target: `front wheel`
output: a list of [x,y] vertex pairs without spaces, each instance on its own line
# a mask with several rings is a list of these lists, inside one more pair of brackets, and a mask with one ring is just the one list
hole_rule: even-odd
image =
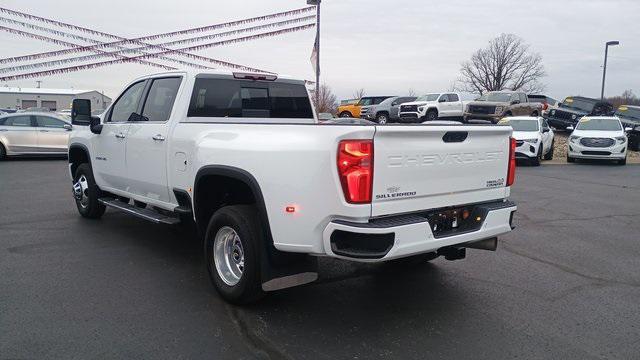
[[106,209],[105,205],[99,203],[98,199],[100,195],[100,191],[95,182],[93,175],[91,166],[89,164],[83,163],[76,170],[73,185],[73,191],[78,211],[84,218],[96,219],[101,217],[104,213]]
[[574,163],[575,161],[575,159],[574,158],[569,156],[568,154],[567,157],[567,162],[570,163]]
[[626,156],[625,158],[617,161],[617,164],[622,166],[626,165],[627,159],[626,161]]
[[428,111],[425,117],[427,121],[433,121],[438,119],[438,115],[437,111],[431,110],[429,111]]
[[352,117],[352,114],[351,113],[347,111],[342,111],[344,112],[340,113],[339,117],[344,118],[348,118]]
[[554,141],[553,139],[550,148],[545,156],[544,155],[544,160],[551,160],[553,159],[554,151]]
[[376,120],[378,124],[385,124],[388,122],[388,118],[387,114],[383,113],[379,114],[378,113]]
[[238,304],[245,304],[253,302],[261,298],[264,294],[261,287],[260,268],[260,246],[266,241],[255,206],[245,205],[234,205],[224,207],[214,213],[210,220],[205,236],[205,250],[207,266],[212,283],[224,299],[231,303]]

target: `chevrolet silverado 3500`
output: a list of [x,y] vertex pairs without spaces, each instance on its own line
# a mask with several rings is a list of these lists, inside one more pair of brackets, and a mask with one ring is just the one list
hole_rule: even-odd
[[431,259],[441,255],[450,260],[464,258],[466,247],[495,250],[498,236],[510,231],[515,205],[508,199],[515,174],[514,142],[510,127],[446,124],[377,126],[372,125],[318,124],[304,81],[268,74],[219,72],[195,73],[178,71],[142,77],[130,83],[101,117],[92,117],[88,100],[74,100],[72,116],[74,125],[69,144],[69,167],[77,209],[84,218],[100,218],[108,206],[159,224],[192,224],[203,241],[208,271],[215,288],[230,303],[245,303],[259,299],[263,293],[314,281],[317,277],[317,256],[326,256],[364,262],[401,261],[407,257]]

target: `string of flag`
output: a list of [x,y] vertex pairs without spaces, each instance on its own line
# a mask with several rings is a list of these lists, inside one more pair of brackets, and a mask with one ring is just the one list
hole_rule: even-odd
[[[0,77],[0,81],[9,81],[22,79],[41,76],[46,76],[96,68],[110,65],[126,63],[134,61],[150,59],[167,54],[173,54],[180,52],[196,51],[219,46],[229,45],[263,38],[276,36],[288,33],[300,31],[315,27],[315,23],[291,27],[274,31],[250,35],[248,36],[225,40],[172,50],[171,49],[160,52],[147,54],[131,57],[124,57],[119,59],[67,67],[22,74],[11,75]],[[4,30],[5,27],[0,26],[0,30]]]
[[[128,48],[118,45],[111,45],[119,50],[112,52],[102,52],[97,55],[90,55],[45,62],[14,66],[0,69],[0,73],[5,73],[66,64],[97,59],[111,56],[115,54],[123,55],[133,53],[144,53],[145,50],[152,49],[169,50],[171,46],[202,42],[202,41],[231,36],[266,29],[294,24],[314,20],[315,16],[311,15],[292,19],[245,28],[207,35],[178,40],[155,45],[149,44],[145,46],[133,48]],[[25,26],[29,28],[58,35],[70,37],[88,42],[100,43],[90,49],[81,49],[82,52],[87,51],[94,51],[103,48],[105,44],[92,39],[81,36],[22,22],[0,17],[0,22],[4,21]],[[164,56],[160,57],[160,59],[178,63],[183,66],[189,66],[203,69],[209,67]],[[31,60],[54,56],[53,52],[24,56],[22,57]],[[191,59],[210,62],[211,58],[208,58],[188,53],[179,53]],[[219,61],[215,61],[215,65],[221,65]]]

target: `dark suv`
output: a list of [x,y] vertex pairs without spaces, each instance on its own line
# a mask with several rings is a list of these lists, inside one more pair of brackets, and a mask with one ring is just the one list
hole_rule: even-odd
[[621,105],[615,113],[616,117],[620,118],[624,128],[632,128],[627,134],[629,143],[629,149],[638,151],[640,148],[640,106],[625,105]]
[[608,102],[595,99],[577,96],[565,98],[558,108],[550,110],[546,117],[549,124],[555,128],[560,129],[565,129],[569,126],[575,126],[583,116],[610,116],[614,114],[613,106]]

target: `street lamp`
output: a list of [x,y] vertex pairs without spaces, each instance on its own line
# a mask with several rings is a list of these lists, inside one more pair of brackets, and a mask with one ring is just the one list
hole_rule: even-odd
[[619,45],[619,41],[608,41],[607,43],[606,41],[605,52],[604,62],[603,73],[602,81],[601,96],[601,100],[604,99],[604,91],[605,85],[606,71],[607,65],[608,47],[611,46],[615,46]]
[[319,90],[320,82],[319,84],[320,70],[320,8],[321,0],[307,0],[307,4],[316,6],[317,10],[316,29],[316,37],[314,46],[315,54],[315,74],[316,78],[315,91],[316,105],[318,105],[319,97]]

